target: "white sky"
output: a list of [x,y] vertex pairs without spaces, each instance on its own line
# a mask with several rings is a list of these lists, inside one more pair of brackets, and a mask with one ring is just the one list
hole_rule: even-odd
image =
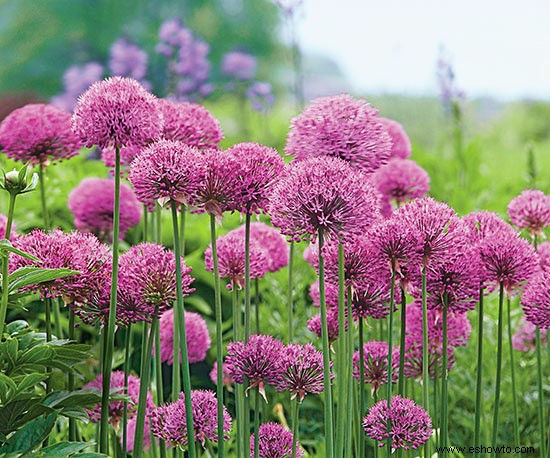
[[505,99],[528,97],[550,99],[550,0],[305,0],[301,10],[303,16],[297,25],[303,51],[327,54],[336,60],[355,88],[360,90],[398,93],[437,94],[435,71],[440,48],[444,47],[454,66],[457,84],[469,96],[487,95]]

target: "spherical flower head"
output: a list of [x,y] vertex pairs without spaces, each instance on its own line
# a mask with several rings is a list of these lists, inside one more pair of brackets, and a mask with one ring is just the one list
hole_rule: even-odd
[[[270,272],[275,272],[288,265],[290,249],[285,237],[276,229],[262,222],[254,222],[250,224],[250,239],[257,243],[263,249],[267,263],[267,270]],[[245,233],[245,227],[244,225],[236,230],[242,233],[243,238]]]
[[310,344],[303,345],[293,344],[289,344],[284,349],[280,358],[281,374],[277,384],[277,391],[287,391],[291,393],[291,400],[297,397],[301,403],[307,394],[319,394],[324,390],[323,371],[324,365],[322,352],[316,350],[314,346]]
[[526,320],[538,326],[542,329],[546,329],[550,328],[550,272],[546,271],[538,271],[528,282],[521,300],[522,306],[525,314]]
[[[363,352],[364,356],[363,367],[364,382],[372,385],[372,391],[376,392],[380,386],[388,383],[388,346],[387,342],[371,341],[363,344]],[[360,354],[358,349],[353,356],[353,375],[359,382],[360,378]],[[392,383],[396,382],[398,374],[395,370],[392,373]],[[398,359],[393,359],[392,368],[398,366]]]
[[[132,247],[120,256],[119,264],[118,299],[120,308],[131,318],[130,322],[145,321],[150,322],[156,311],[160,314],[172,306],[177,296],[177,287],[175,269],[176,262],[174,252],[167,250],[163,245],[152,243],[142,243]],[[183,258],[181,258],[182,282],[182,291],[184,298],[195,290],[190,286],[194,280],[190,275],[191,268],[186,266]]]
[[257,213],[266,209],[268,202],[270,189],[272,185],[280,176],[284,168],[284,163],[280,155],[272,148],[251,142],[236,144],[227,150],[227,154],[232,154],[241,165],[241,174],[239,178],[241,182],[240,211],[248,214]]
[[[216,239],[216,246],[218,258],[220,278],[229,278],[228,289],[232,289],[236,286],[241,289],[244,285],[245,265],[245,236],[244,231],[238,230],[234,230]],[[250,278],[261,278],[268,272],[268,262],[265,251],[256,240],[251,239],[249,248],[250,258]],[[212,245],[205,250],[205,266],[206,270],[213,271]]]
[[[536,347],[536,325],[531,322],[526,320],[523,315],[520,320],[513,336],[512,337],[512,345],[515,350],[526,352],[534,350]],[[547,344],[547,332],[541,332],[541,342],[545,347]]]
[[428,441],[432,434],[432,424],[431,419],[426,411],[415,403],[412,399],[406,398],[396,395],[391,399],[389,408],[387,400],[383,400],[378,402],[370,409],[369,413],[363,420],[363,426],[368,437],[379,442],[378,446],[382,447],[386,444],[386,440],[390,437],[392,450],[401,449],[405,450],[416,449]]
[[249,389],[257,387],[260,394],[265,398],[265,384],[277,385],[281,376],[281,369],[280,360],[284,346],[280,341],[270,336],[264,335],[252,335],[247,343],[241,342],[228,343],[226,361],[228,373],[232,376],[236,383],[244,383],[245,377],[248,377]]
[[[325,299],[327,307],[336,307],[338,304],[338,300],[339,290],[338,285],[329,282],[325,282]],[[316,281],[310,285],[309,294],[313,302],[313,306],[320,307],[319,279],[316,279]]]
[[550,226],[550,195],[545,195],[542,191],[536,190],[525,190],[518,196],[510,201],[507,211],[511,222],[517,227],[521,229],[527,229],[531,235],[542,235],[542,230],[546,227]]
[[540,268],[545,271],[550,271],[550,241],[545,241],[547,242],[540,243],[537,248],[537,256],[538,254]]
[[[151,429],[154,436],[169,443],[173,446],[185,448],[188,443],[185,402],[185,396],[182,392],[179,400],[161,406],[153,410],[150,415],[151,421]],[[205,446],[207,441],[218,443],[217,429],[218,413],[218,401],[214,392],[207,390],[191,390],[191,399],[195,440]],[[231,417],[223,405],[223,420],[224,440],[229,438],[229,433],[231,429]]]
[[79,97],[72,119],[72,129],[85,145],[89,147],[96,145],[101,148],[112,147],[123,147],[129,145],[144,146],[156,139],[161,135],[163,127],[163,119],[156,97],[144,89],[140,83],[130,78],[115,76],[93,84],[90,88]]
[[22,267],[32,266],[51,269],[67,268],[79,272],[78,274],[34,285],[31,290],[40,292],[42,297],[48,297],[53,298],[61,296],[67,305],[74,306],[87,302],[94,295],[103,290],[105,283],[110,284],[112,255],[109,247],[98,240],[94,235],[76,232],[66,233],[60,230],[46,232],[36,229],[34,231],[19,237],[13,242],[14,247],[38,258],[38,262],[32,261],[14,254],[10,254],[10,273]]
[[255,57],[247,53],[237,51],[233,52],[229,52],[223,56],[221,68],[223,74],[241,81],[245,81],[253,79],[256,73],[257,62]]
[[[129,166],[136,157],[142,152],[143,148],[140,146],[133,145],[129,145],[120,149],[120,164],[123,166]],[[101,150],[101,159],[107,167],[114,168],[116,164],[116,153],[115,148],[111,147],[106,147]],[[123,170],[125,173],[128,167],[124,167]]]
[[[8,218],[5,214],[0,214],[0,239],[5,239],[6,233],[7,228]],[[12,222],[11,226],[10,241],[12,242],[17,238],[16,229],[16,225]]]
[[[92,233],[102,240],[109,241],[112,237],[114,214],[114,201],[115,185],[114,180],[98,178],[84,178],[78,186],[71,191],[68,200],[68,206],[73,215],[75,224],[78,230]],[[125,183],[120,183],[120,203],[119,238],[123,239],[127,230],[139,223],[142,213],[142,207],[130,186]]]
[[410,140],[402,125],[396,121],[388,118],[379,117],[379,122],[385,127],[389,134],[392,142],[391,153],[390,159],[406,159],[411,155],[412,149]]
[[128,178],[134,187],[137,198],[146,206],[153,209],[157,200],[162,206],[171,200],[187,205],[194,196],[206,176],[205,166],[203,157],[197,149],[182,142],[174,140],[160,140],[153,143],[139,154],[131,164]]
[[393,201],[399,206],[412,199],[424,197],[430,188],[430,178],[426,171],[413,161],[408,159],[393,159],[375,171],[370,177],[371,182],[386,200]]
[[8,115],[0,124],[0,148],[9,158],[20,162],[43,166],[70,158],[78,154],[78,150],[81,146],[80,138],[71,131],[71,114],[50,104],[29,104],[15,110]]
[[[423,375],[423,346],[422,341],[418,341],[408,336],[406,338],[405,353],[404,376],[411,378],[422,379]],[[428,346],[428,375],[433,380],[442,376],[442,366],[443,362],[442,353],[442,343],[431,340]],[[452,346],[448,346],[447,353],[447,371],[450,371],[454,363],[454,351]]]
[[362,173],[355,170],[348,164],[340,159],[329,157],[312,157],[301,161],[290,164],[281,178],[272,188],[268,210],[274,226],[279,227],[282,233],[297,241],[311,237],[315,238],[321,230],[326,239],[345,240],[364,234],[366,228],[379,218],[378,194]]
[[378,111],[361,99],[355,99],[348,94],[318,98],[305,108],[302,114],[292,120],[290,131],[288,135],[285,150],[286,154],[295,156],[298,161],[314,156],[336,156],[350,163],[367,174],[371,173],[387,162],[391,154],[391,137],[378,116]]
[[[332,307],[327,309],[327,313],[326,315],[327,319],[328,339],[331,344],[338,339],[339,335],[338,312],[338,307]],[[316,334],[320,339],[322,336],[322,322],[320,314],[313,316],[308,322],[308,329]],[[346,321],[346,330],[347,328],[347,319]]]
[[463,223],[468,227],[470,236],[469,239],[471,244],[476,245],[495,234],[500,233],[512,234],[516,232],[513,227],[506,222],[496,213],[487,211],[481,211],[477,212],[473,212],[466,215],[462,218]]
[[[227,369],[227,365],[224,361],[222,364],[222,382],[224,386],[227,390],[232,392],[233,390],[234,381],[233,377],[229,373]],[[209,375],[211,380],[215,384],[217,384],[217,361],[215,361]]]
[[233,211],[241,207],[242,185],[241,186],[242,167],[239,161],[231,154],[225,151],[220,151],[212,149],[207,149],[200,151],[203,157],[205,170],[196,192],[192,199],[191,204],[197,207],[197,212],[201,213],[205,212],[220,219],[225,211]]
[[[260,425],[258,433],[259,442],[258,451],[258,458],[292,458],[293,438],[293,433],[279,423],[269,422]],[[250,457],[254,458],[254,435],[252,434],[250,438]],[[296,449],[296,458],[302,458],[304,452],[298,441]]]
[[[185,311],[185,320],[186,338],[189,363],[197,363],[205,360],[207,353],[211,346],[211,340],[206,322],[199,313]],[[171,365],[173,364],[174,316],[174,309],[169,309],[163,313],[160,319],[160,355],[161,361]],[[180,361],[182,360],[181,349],[180,351]]]
[[[128,417],[132,418],[137,415],[137,410],[139,399],[140,379],[133,375],[129,374],[127,388],[125,384],[125,377],[123,371],[113,371],[111,375],[110,386],[111,390],[118,390],[119,394],[127,393],[129,397],[126,408],[128,413]],[[109,402],[109,422],[116,428],[122,419],[124,411],[124,402],[123,400]],[[84,385],[83,389],[96,389],[102,392],[102,374],[99,374],[96,378]],[[99,402],[93,409],[87,410],[91,421],[95,423],[99,422],[101,417],[101,405]],[[154,405],[151,393],[148,390],[147,397],[147,406],[148,410],[152,410]]]
[[167,99],[159,99],[160,108],[164,119],[164,126],[163,137],[168,140],[176,140],[199,149],[215,147],[223,138],[223,132],[219,121],[203,106],[195,103],[187,102],[183,102]]
[[390,310],[389,304],[390,296],[389,282],[381,280],[386,276],[382,276],[378,278],[373,278],[371,282],[362,284],[359,289],[353,292],[351,308],[352,312],[352,316],[355,321],[368,318],[382,319],[386,318]]
[[505,291],[509,294],[513,293],[522,284],[531,277],[538,265],[538,260],[535,251],[528,241],[519,237],[517,234],[510,235],[501,233],[489,238],[479,245],[479,251],[481,266],[481,275],[486,285],[491,286],[491,284],[503,284]]

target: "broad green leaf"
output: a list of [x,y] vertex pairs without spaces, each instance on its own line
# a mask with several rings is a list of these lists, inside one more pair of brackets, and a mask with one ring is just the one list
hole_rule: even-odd
[[42,449],[41,452],[43,458],[66,457],[71,456],[83,450],[88,447],[95,445],[93,442],[61,442]]
[[109,458],[109,456],[101,453],[93,452],[87,452],[83,453],[78,453],[72,456],[75,458]]
[[22,267],[9,276],[9,291],[12,292],[16,291],[24,287],[46,282],[53,281],[53,280],[79,274],[80,272],[64,268],[58,269],[44,269],[36,267]]
[[11,452],[30,452],[42,442],[49,434],[55,424],[57,413],[50,413],[50,414],[36,418],[28,423],[14,434],[5,445],[0,448],[0,452],[6,453]]
[[26,259],[28,259],[36,262],[40,262],[40,260],[34,256],[28,253],[22,251],[12,246],[10,242],[4,239],[5,240],[0,240],[0,251],[3,252],[11,252],[20,256]]
[[30,329],[29,325],[26,321],[22,320],[16,320],[6,325],[6,329],[9,335],[13,335],[20,332],[25,331],[29,331]]
[[59,413],[61,415],[68,418],[72,418],[87,424],[90,420],[89,416],[87,412],[84,408],[78,407],[68,407],[60,410]]
[[51,408],[67,408],[91,406],[101,401],[101,394],[96,390],[92,390],[85,389],[71,392],[54,392],[47,396],[42,402],[42,404]]
[[43,374],[32,373],[32,374],[25,375],[23,379],[18,383],[17,388],[17,392],[21,393],[22,392],[32,388],[47,378],[47,375]]

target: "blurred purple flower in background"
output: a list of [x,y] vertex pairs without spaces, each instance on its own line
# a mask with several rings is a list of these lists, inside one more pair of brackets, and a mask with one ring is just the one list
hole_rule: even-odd
[[110,52],[109,68],[112,75],[125,76],[133,78],[139,81],[148,89],[150,85],[144,79],[147,72],[148,57],[147,53],[136,45],[123,38],[120,38],[111,45]]
[[254,79],[256,72],[257,62],[255,57],[247,53],[238,51],[226,53],[222,60],[221,69],[222,73],[237,80],[244,81]]
[[275,101],[275,96],[272,91],[272,85],[266,82],[256,81],[250,85],[246,92],[246,96],[249,100],[253,109],[261,113],[266,113],[270,109],[271,109]]
[[103,67],[98,62],[89,62],[81,66],[75,65],[68,68],[63,75],[63,82],[64,92],[51,98],[51,103],[56,106],[67,111],[72,111],[75,107],[78,96],[82,93],[92,84],[102,79],[104,71]]
[[440,98],[444,106],[448,112],[451,112],[451,107],[453,103],[458,103],[466,98],[465,92],[456,86],[455,77],[455,73],[451,62],[449,56],[445,55],[444,50],[441,50],[437,63],[437,76],[440,93]]

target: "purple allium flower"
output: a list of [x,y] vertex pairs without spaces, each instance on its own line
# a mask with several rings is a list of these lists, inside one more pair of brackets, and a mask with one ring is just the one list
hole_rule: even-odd
[[241,199],[242,187],[241,183],[242,169],[240,162],[231,154],[225,151],[219,151],[212,149],[208,149],[201,152],[204,161],[205,175],[201,180],[191,203],[192,205],[196,206],[199,213],[205,212],[218,218],[222,217],[224,211],[233,211],[241,207]]
[[11,159],[33,165],[46,166],[51,163],[55,163],[75,156],[81,146],[80,139],[71,131],[71,115],[67,112],[52,105],[44,104],[29,104],[15,110],[8,115],[0,124],[0,149]]
[[[129,145],[120,149],[120,161],[121,165],[129,166],[134,159],[141,153],[142,147],[133,145]],[[101,150],[101,159],[107,167],[115,168],[116,152],[114,147],[108,147]]]
[[473,212],[466,215],[461,219],[469,229],[469,239],[472,244],[476,245],[488,238],[500,233],[515,234],[515,229],[496,214],[497,213],[486,211],[482,211],[478,212]]
[[154,208],[156,200],[162,205],[172,200],[184,204],[188,204],[205,178],[205,170],[203,157],[197,149],[182,142],[173,140],[160,140],[153,143],[139,154],[130,165],[129,180],[133,184],[136,195],[141,202],[149,208]]
[[[325,299],[327,307],[335,307],[338,305],[338,301],[339,289],[338,285],[329,282],[325,282]],[[317,278],[315,282],[310,285],[309,294],[313,302],[313,306],[320,307],[319,279]]]
[[[245,238],[244,231],[238,230],[233,230],[217,239],[216,244],[219,266],[219,272],[220,278],[229,278],[228,289],[233,289],[236,285],[240,290],[244,285],[245,263]],[[250,278],[260,278],[264,276],[268,270],[269,265],[265,251],[256,240],[251,239],[249,247],[250,259]],[[205,266],[206,270],[213,271],[212,247],[211,243],[205,251]]]
[[265,390],[265,384],[278,385],[281,375],[281,356],[284,347],[282,343],[271,336],[263,335],[252,335],[247,343],[241,342],[237,342],[229,343],[227,347],[227,356],[225,361],[227,365],[227,371],[234,379],[236,383],[244,384],[244,378],[248,377],[249,389],[257,387],[260,394],[266,399]]
[[[229,391],[233,391],[234,379],[229,373],[227,369],[227,365],[224,361],[222,364],[222,382],[224,386]],[[209,375],[211,380],[215,384],[217,384],[217,361],[214,361],[212,369]]]
[[275,97],[272,91],[272,85],[266,82],[256,81],[248,87],[246,92],[246,96],[249,100],[253,109],[258,112],[262,113],[266,113],[270,109],[271,109],[275,101]]
[[[512,337],[512,345],[515,350],[520,351],[527,352],[535,349],[536,345],[536,325],[531,322],[526,320],[523,315],[520,320],[513,336]],[[546,340],[547,333],[541,331],[541,342],[545,347],[547,344]]]
[[280,155],[272,148],[251,142],[237,144],[228,149],[227,153],[233,155],[237,161],[241,164],[241,173],[239,177],[241,182],[240,211],[244,213],[258,213],[262,210],[266,209],[268,202],[270,189],[272,185],[280,176],[284,168],[284,163]]
[[[0,214],[0,239],[5,239],[6,233],[7,228],[8,218],[5,214]],[[17,236],[16,231],[16,225],[12,222],[11,226],[10,241],[12,241],[13,242]],[[287,262],[288,264],[288,260],[287,258]]]
[[[109,179],[95,178],[86,178],[69,194],[68,206],[73,215],[75,225],[81,232],[90,232],[106,242],[112,238],[114,211],[114,181]],[[120,229],[119,238],[123,239],[127,230],[139,223],[142,213],[142,207],[134,194],[132,188],[125,183],[120,183]]]
[[378,121],[384,126],[388,132],[392,141],[391,154],[390,158],[397,159],[406,159],[411,155],[412,151],[410,140],[406,132],[401,124],[394,120],[382,117],[378,117]]
[[[119,306],[128,316],[131,322],[142,321],[151,321],[157,307],[159,316],[174,304],[177,294],[177,289],[175,269],[175,254],[159,244],[149,243],[142,243],[132,247],[120,256],[119,265],[119,284],[118,298]],[[190,275],[191,268],[186,266],[183,258],[181,258],[182,274],[182,290],[184,297],[195,290],[190,286],[194,280]]]
[[123,38],[120,38],[111,45],[110,54],[109,67],[112,75],[127,77],[142,81],[146,75],[147,69],[148,57],[147,53],[137,46]]
[[512,223],[517,227],[521,229],[527,229],[531,235],[541,235],[544,228],[550,226],[550,195],[545,195],[542,191],[536,190],[525,190],[518,196],[510,201],[508,205],[508,214]]
[[206,108],[199,104],[188,102],[182,102],[166,99],[159,100],[161,110],[164,118],[164,130],[163,137],[169,140],[178,140],[183,142],[188,145],[201,149],[211,147],[216,147],[219,142],[223,139],[223,132],[219,122]]
[[[327,317],[328,339],[331,344],[338,339],[339,335],[338,312],[338,307],[332,307],[327,309]],[[321,316],[318,314],[312,317],[308,322],[308,329],[312,332],[314,332],[320,339],[322,335],[321,322]],[[346,321],[346,330],[347,328],[347,319]]]
[[68,233],[58,230],[46,232],[36,229],[30,233],[19,237],[13,242],[14,247],[32,255],[39,259],[39,262],[34,262],[14,254],[10,254],[10,271],[12,272],[21,267],[32,266],[51,269],[66,268],[80,272],[71,276],[39,284],[32,287],[32,291],[40,291],[42,297],[62,297],[66,304],[73,306],[86,302],[96,293],[103,290],[105,283],[110,285],[111,269],[111,252],[109,246],[102,243],[92,234],[75,232]]
[[342,159],[325,157],[312,157],[289,165],[280,180],[273,185],[268,211],[275,226],[281,228],[281,232],[296,241],[310,237],[315,238],[321,229],[327,239],[344,240],[364,234],[366,228],[379,217],[378,194],[368,182],[363,174],[355,170]]
[[[137,415],[128,419],[127,426],[127,452],[132,452],[134,447],[135,441],[135,433],[137,421]],[[143,438],[143,450],[148,451],[151,447],[151,443],[150,422],[149,418],[146,418],[145,423]]]
[[319,243],[315,242],[316,243],[310,242],[306,248],[304,249],[303,256],[304,260],[310,264],[314,269],[317,264],[318,266],[318,244]]
[[414,161],[407,159],[393,159],[375,171],[370,177],[371,182],[378,190],[386,200],[395,202],[398,207],[411,199],[424,197],[429,190],[430,186],[430,179],[426,171],[419,166]]
[[324,390],[323,371],[324,365],[322,352],[316,350],[314,346],[310,344],[302,345],[294,344],[290,344],[285,347],[280,357],[279,363],[281,368],[280,376],[276,386],[278,391],[287,391],[291,393],[291,399],[298,397],[301,403],[308,393],[315,394],[319,394]]
[[437,62],[437,76],[440,92],[440,98],[447,111],[451,111],[451,105],[465,99],[466,97],[465,93],[456,86],[455,77],[455,73],[449,57],[445,56],[443,52],[441,52]]
[[507,293],[510,294],[524,282],[529,279],[535,270],[538,264],[538,260],[534,248],[529,244],[527,240],[521,238],[516,234],[511,235],[503,233],[499,233],[485,240],[479,246],[479,251],[481,267],[481,275],[488,286],[502,283]]
[[[287,429],[282,425],[274,422],[269,422],[260,425],[258,433],[259,441],[258,454],[258,458],[292,458],[293,436],[292,432]],[[296,458],[303,458],[303,450],[298,441],[296,449]],[[254,433],[250,438],[250,457],[254,458]]]
[[173,46],[178,46],[181,42],[180,32],[182,28],[181,21],[177,18],[171,18],[162,23],[159,29],[158,34],[159,39]]
[[546,329],[550,328],[550,271],[540,271],[529,279],[521,300],[522,306],[525,314],[526,320],[538,326],[542,329]]
[[[127,407],[128,417],[133,418],[137,413],[140,385],[140,379],[133,375],[129,374],[128,378],[127,393],[129,397]],[[111,424],[116,428],[122,419],[124,411],[124,401],[120,400],[118,401],[113,401],[109,403],[109,416]],[[111,375],[111,381],[110,386],[111,390],[118,390],[118,394],[122,394],[125,388],[123,371],[113,371]],[[95,423],[99,422],[101,417],[101,405],[99,402],[94,408],[88,411],[91,421]],[[95,379],[84,385],[83,389],[93,388],[102,391],[102,374],[99,374]],[[148,390],[147,397],[147,406],[148,410],[152,410],[154,405],[151,393]]]
[[[182,448],[186,447],[188,442],[185,409],[184,393],[180,393],[180,400],[160,406],[153,410],[150,414],[152,432],[154,436],[171,444]],[[218,407],[218,401],[213,391],[207,390],[191,390],[191,398],[195,439],[205,446],[206,441],[217,443],[218,439],[217,433]],[[224,439],[228,439],[232,421],[230,415],[223,405],[223,421]]]
[[428,197],[429,198],[416,199],[402,206],[397,213],[398,217],[413,228],[415,234],[419,237],[418,242],[422,256],[422,261],[425,266],[429,265],[431,261],[446,257],[448,251],[451,249],[459,250],[461,246],[466,243],[465,236],[465,231],[453,209],[448,205]]
[[[288,265],[289,259],[289,253],[290,249],[285,237],[276,229],[262,222],[254,222],[250,224],[250,238],[260,246],[264,251],[267,264],[267,270],[270,272],[275,272]],[[245,230],[245,226],[243,225],[236,230],[242,233],[244,238]]]
[[363,426],[367,435],[372,439],[379,442],[379,447],[383,447],[386,443],[386,439],[390,436],[392,450],[401,449],[407,450],[412,449],[416,449],[429,440],[432,434],[432,424],[431,419],[426,411],[415,403],[412,399],[406,398],[396,395],[391,399],[389,408],[387,400],[383,400],[378,402],[370,409],[369,413],[363,420]]
[[547,242],[540,243],[537,248],[537,253],[539,258],[539,262],[541,269],[546,271],[550,271],[550,241],[545,241]]
[[[387,342],[371,341],[364,344],[364,361],[363,370],[365,383],[372,384],[372,391],[376,392],[380,386],[388,383],[388,346]],[[358,349],[353,356],[353,375],[359,382],[360,378],[360,355]],[[392,383],[396,382],[398,375],[397,371],[392,371]],[[392,366],[397,368],[398,364],[398,358],[394,358]]]
[[[423,375],[423,346],[422,341],[417,341],[413,338],[406,336],[405,353],[404,376],[411,378],[422,379]],[[443,361],[442,354],[442,347],[441,343],[437,343],[430,341],[428,347],[428,375],[433,380],[442,376],[442,365]],[[454,363],[454,354],[452,345],[447,347],[447,371],[450,371]]]
[[391,138],[387,130],[380,121],[377,110],[372,107],[362,99],[355,99],[348,94],[318,98],[305,108],[302,114],[293,119],[285,148],[286,154],[295,156],[298,161],[314,156],[336,156],[349,162],[355,167],[367,174],[371,173],[387,162],[391,154]]
[[257,62],[255,57],[247,53],[236,51],[234,52],[230,52],[225,54],[222,59],[221,69],[222,73],[237,80],[245,81],[253,79],[256,73]]
[[381,279],[385,276],[377,278],[373,278],[370,282],[362,284],[360,288],[353,293],[351,306],[352,316],[355,321],[368,318],[383,319],[389,314],[390,309],[389,305],[390,297],[390,293],[389,284]]
[[161,135],[163,127],[163,119],[156,97],[144,89],[140,83],[133,79],[115,76],[93,84],[88,90],[79,97],[72,119],[72,128],[86,146],[90,147],[96,145],[102,148],[119,146],[119,148],[131,145],[144,146],[156,139]]
[[96,62],[89,62],[81,66],[71,66],[64,72],[63,77],[64,93],[52,97],[51,104],[68,112],[72,112],[76,104],[78,96],[94,83],[101,80],[104,70],[102,66]]

